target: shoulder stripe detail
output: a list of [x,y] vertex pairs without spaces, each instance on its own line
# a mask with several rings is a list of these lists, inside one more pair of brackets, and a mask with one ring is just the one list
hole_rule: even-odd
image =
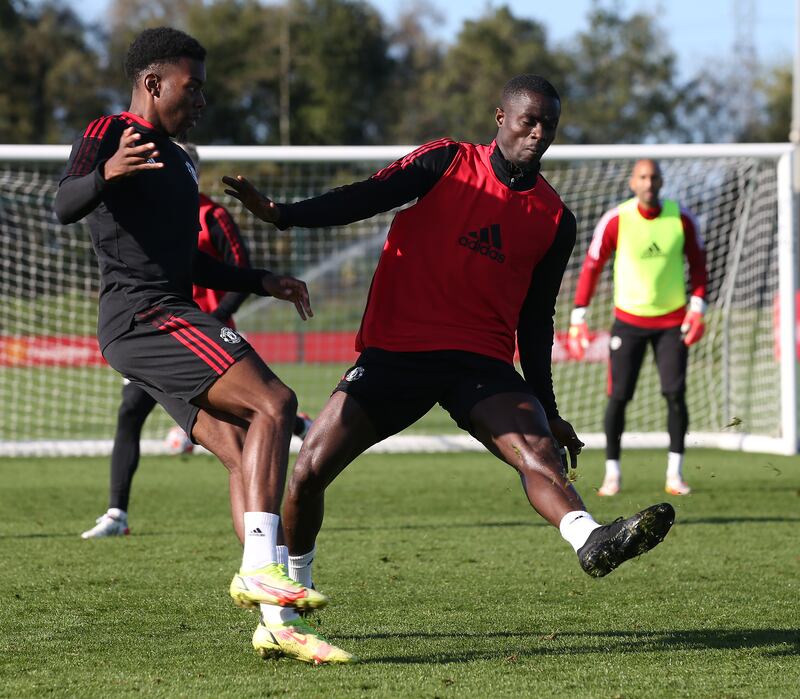
[[95,121],[88,132],[88,138],[100,138],[102,134],[105,130],[107,124],[112,117],[104,117],[100,119]]
[[100,117],[100,118],[93,120],[87,127],[84,132],[83,137],[86,138],[91,137],[92,132],[94,131],[100,122],[101,122],[108,117]]
[[99,139],[102,139],[113,120],[113,117],[108,117],[101,125],[95,137]]
[[76,154],[71,168],[68,175],[73,176],[82,176],[87,174],[92,168],[103,137],[109,127],[118,116],[103,116],[91,122],[84,132],[80,146]]
[[407,167],[415,160],[426,153],[441,147],[445,147],[451,145],[456,145],[456,142],[448,138],[443,138],[422,145],[406,155],[376,173],[372,176],[374,179],[385,180],[399,169],[403,169]]
[[420,156],[432,150],[454,144],[456,143],[448,138],[443,138],[424,144],[405,156],[400,161],[404,167]]
[[99,149],[100,140],[92,138],[84,138],[75,159],[71,170],[69,174],[81,176],[87,174],[91,168],[91,164]]
[[619,215],[619,211],[618,207],[614,207],[603,215],[595,227],[587,255],[595,260],[599,259],[600,251],[606,229],[610,221],[615,217]]

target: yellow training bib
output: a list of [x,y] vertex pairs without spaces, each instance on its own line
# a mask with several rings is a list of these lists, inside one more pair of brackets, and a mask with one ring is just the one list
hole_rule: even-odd
[[639,213],[637,199],[632,198],[619,206],[619,225],[614,270],[614,300],[616,307],[630,314],[649,317],[667,314],[686,305],[686,287],[684,267],[684,249],[685,239],[678,202],[664,199],[661,213],[653,220],[646,219]]

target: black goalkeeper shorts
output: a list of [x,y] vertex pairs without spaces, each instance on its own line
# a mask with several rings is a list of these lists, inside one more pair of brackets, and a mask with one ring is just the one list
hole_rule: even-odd
[[253,350],[240,334],[190,303],[170,302],[137,314],[130,330],[107,345],[102,354],[112,367],[155,399],[185,431],[190,437],[199,409],[191,400],[204,393],[229,367]]
[[611,329],[608,393],[611,398],[627,401],[632,399],[648,344],[652,346],[660,379],[662,395],[685,392],[685,387],[688,357],[688,348],[684,343],[679,326],[663,329],[651,329],[635,326],[616,319]]
[[465,351],[394,352],[368,347],[359,357],[356,364],[348,370],[333,392],[342,391],[353,397],[367,413],[380,439],[396,434],[420,419],[437,403],[446,410],[461,429],[473,433],[470,417],[471,410],[477,403],[496,394],[511,392],[533,395],[530,387],[512,365],[497,359]]

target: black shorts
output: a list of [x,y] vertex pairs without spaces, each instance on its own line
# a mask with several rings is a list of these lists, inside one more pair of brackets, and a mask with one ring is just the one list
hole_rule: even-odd
[[392,352],[369,347],[359,357],[356,364],[348,370],[333,392],[342,391],[354,397],[370,418],[380,439],[396,434],[420,419],[437,403],[444,407],[461,429],[473,433],[469,413],[477,403],[496,394],[510,392],[532,394],[531,389],[513,366],[497,359],[465,351]]
[[679,326],[665,329],[650,329],[637,327],[616,319],[611,329],[608,395],[613,398],[626,401],[632,399],[644,357],[648,344],[652,345],[661,385],[662,394],[680,393],[685,391],[688,349],[684,343]]
[[130,330],[108,344],[103,351],[103,356],[112,367],[155,399],[190,436],[199,408],[192,404],[192,400],[204,392],[231,366],[252,350],[251,346],[236,332],[189,302],[170,302],[137,314]]

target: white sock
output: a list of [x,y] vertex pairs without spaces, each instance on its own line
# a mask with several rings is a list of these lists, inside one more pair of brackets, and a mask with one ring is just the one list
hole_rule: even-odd
[[560,521],[559,528],[562,537],[573,547],[576,552],[584,545],[591,532],[602,526],[596,522],[588,512],[584,511],[571,511],[564,515]]
[[249,571],[258,569],[277,561],[276,547],[279,518],[277,514],[262,512],[244,512],[244,548],[242,562],[242,570]]
[[605,463],[605,479],[614,479],[618,481],[621,479],[621,468],[619,459],[607,459]]
[[288,566],[289,576],[295,581],[306,587],[311,587],[313,583],[312,580],[312,565],[316,552],[316,546],[310,552],[297,556],[289,555]]
[[667,481],[683,481],[682,472],[682,467],[684,455],[683,453],[668,452],[668,462],[666,475]]
[[278,545],[276,548],[276,553],[277,563],[283,565],[288,569],[288,547],[285,545]]
[[276,605],[261,604],[260,609],[262,617],[264,623],[269,625],[282,624],[293,619],[299,618],[299,614],[295,608],[291,607],[283,607]]
[[117,520],[122,521],[127,521],[127,512],[118,508],[109,508],[106,513],[109,516]]

